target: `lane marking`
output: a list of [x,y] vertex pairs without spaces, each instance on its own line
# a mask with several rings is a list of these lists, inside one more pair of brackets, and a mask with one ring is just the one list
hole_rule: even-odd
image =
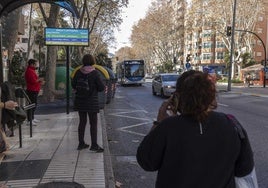
[[147,111],[143,110],[131,110],[133,111],[128,111],[113,113],[107,114],[110,115],[118,117],[133,119],[139,120],[143,120],[143,122],[142,123],[134,124],[118,128],[117,130],[128,133],[140,136],[145,136],[146,134],[141,133],[129,130],[128,129],[134,128],[136,127],[143,126],[143,125],[151,123],[152,125],[153,121],[151,119],[145,118],[140,118],[135,116],[125,115],[123,114],[127,114],[139,112],[148,113]]
[[144,124],[153,123],[153,121],[147,121],[149,122],[145,122],[133,125],[123,127],[116,129],[123,132],[125,132],[136,135],[141,136],[146,136],[146,134],[141,133],[129,130],[127,130],[127,129],[135,127],[138,127],[144,125]]
[[220,106],[228,107],[230,106],[225,104],[219,103],[217,104]]
[[115,113],[111,113],[108,115],[112,115],[114,116],[127,118],[134,119],[149,121],[151,119],[146,118],[142,118],[126,115],[122,115],[125,114],[126,114],[138,112],[148,113],[147,111],[143,110],[132,110],[134,111],[120,112]]

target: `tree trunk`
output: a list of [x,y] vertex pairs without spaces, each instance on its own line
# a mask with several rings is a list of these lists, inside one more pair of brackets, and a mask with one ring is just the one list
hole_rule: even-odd
[[[14,11],[7,16],[3,25],[3,47],[5,47],[8,51],[8,59],[10,63],[13,57],[15,45],[17,41],[18,35],[18,30],[19,22],[21,15],[21,8]],[[12,76],[11,68],[8,75],[8,80],[12,79],[13,75]]]
[[[47,51],[47,55],[46,72],[46,79],[45,77],[46,83],[44,89],[43,96],[43,100],[46,102],[53,102],[54,100],[54,96],[53,91],[55,90],[55,86],[56,68],[57,51],[57,47],[55,46],[49,46]],[[59,13],[59,6],[54,6],[52,5],[51,7],[49,16],[48,21],[48,27],[56,27],[57,25],[57,20]]]

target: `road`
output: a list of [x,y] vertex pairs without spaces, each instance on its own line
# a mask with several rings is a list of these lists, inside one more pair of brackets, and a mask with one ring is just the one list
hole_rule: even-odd
[[[140,168],[136,161],[136,152],[138,145],[151,128],[153,121],[156,117],[158,109],[164,99],[152,95],[151,87],[151,83],[147,83],[141,87],[137,86],[124,87],[118,86],[115,97],[110,104],[106,106],[104,111],[106,124],[107,124],[107,134],[114,174],[116,184],[126,188],[153,188],[156,176],[156,172],[146,172]],[[217,110],[227,113],[234,114],[240,121],[248,133],[254,153],[256,169],[259,185],[260,188],[268,188],[268,150],[267,146],[268,140],[268,118],[267,114],[268,98],[248,95],[237,92],[219,92],[218,97],[218,106]]]

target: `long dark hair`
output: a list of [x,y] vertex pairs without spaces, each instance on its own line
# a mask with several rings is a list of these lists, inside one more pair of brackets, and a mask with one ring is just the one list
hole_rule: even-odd
[[92,65],[96,64],[95,58],[90,54],[85,54],[82,59],[82,62],[84,66]]
[[178,79],[176,89],[178,93],[178,109],[182,115],[191,115],[196,119],[201,122],[207,117],[209,110],[217,108],[216,97],[216,90],[215,85],[212,80],[209,74],[198,71],[191,70],[186,72],[182,74],[180,78]]

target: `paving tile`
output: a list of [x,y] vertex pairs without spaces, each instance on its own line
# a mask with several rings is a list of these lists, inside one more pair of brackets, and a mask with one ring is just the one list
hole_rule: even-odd
[[[38,126],[33,126],[33,134],[31,138],[30,135],[29,126],[22,125],[22,148],[19,147],[18,129],[15,129],[15,136],[9,138],[10,150],[6,152],[6,156],[0,165],[0,183],[12,188],[32,187],[42,183],[56,182],[60,181],[67,182],[71,182],[75,181],[89,188],[105,188],[105,183],[104,162],[103,153],[94,153],[87,150],[77,151],[78,139],[78,121],[79,121],[77,112],[71,112],[70,114],[60,113],[56,114],[36,115],[36,118],[41,120]],[[87,124],[85,136],[85,141],[90,144],[90,126]],[[101,125],[98,125],[98,142],[102,147],[102,136]]]

